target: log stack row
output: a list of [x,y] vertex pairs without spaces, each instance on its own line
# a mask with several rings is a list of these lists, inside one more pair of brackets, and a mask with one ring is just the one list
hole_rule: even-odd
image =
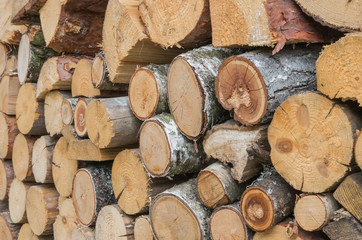
[[306,0],[266,0],[248,1],[222,0],[171,1],[161,0],[124,1],[118,0],[5,0],[0,6],[0,225],[1,239],[107,240],[112,239],[136,240],[233,239],[262,240],[287,239],[362,239],[362,138],[360,132],[362,124],[359,106],[361,102],[362,37],[361,6],[355,0],[338,6],[323,0],[316,4]]

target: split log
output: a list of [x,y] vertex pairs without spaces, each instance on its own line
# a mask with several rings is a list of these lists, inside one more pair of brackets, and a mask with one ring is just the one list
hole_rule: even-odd
[[10,188],[10,186],[15,176],[13,168],[13,165],[11,161],[0,160],[0,211],[6,211],[8,208],[8,195]]
[[335,212],[331,218],[331,222],[326,226],[323,228],[323,232],[332,240],[341,240],[350,239],[361,240],[362,238],[362,224],[356,219],[347,211],[345,209],[341,208],[341,209]]
[[11,184],[10,186],[9,195],[9,212],[12,222],[17,223],[25,223],[27,222],[26,211],[25,206],[26,208],[26,199],[27,193],[29,189],[33,184],[29,183],[24,183],[15,178]]
[[15,115],[16,113],[16,105],[19,92],[21,86],[20,86],[18,78],[16,74],[17,73],[10,73],[8,74],[4,73],[6,74],[2,76],[0,84],[0,111],[6,114],[11,115]]
[[16,0],[18,1],[13,1],[12,10],[12,23],[17,24],[27,24],[40,23],[39,15],[39,11],[42,7],[45,4],[46,0]]
[[192,239],[199,240],[204,239],[208,239],[208,220],[211,213],[209,209],[204,206],[199,200],[196,191],[196,179],[190,179],[190,180],[165,191],[165,192],[159,194],[154,198],[152,200],[150,210],[150,216],[152,227],[156,237],[156,239],[161,240],[173,239],[177,240]]
[[303,229],[307,231],[316,231],[321,230],[327,223],[328,225],[329,220],[336,210],[340,207],[336,200],[333,198],[332,194],[326,194],[310,195],[302,195],[300,199],[297,198],[297,201],[294,210],[294,215],[297,222],[299,226]]
[[37,101],[36,96],[36,84],[28,83],[24,83],[26,84],[22,85],[19,91],[18,96],[16,103],[16,115],[18,128],[20,132],[24,134],[35,135],[43,135],[47,134],[45,125],[44,110],[44,102]]
[[63,124],[63,126],[65,125],[69,125],[73,124],[74,116],[74,112],[77,101],[78,103],[78,98],[69,98],[64,100],[61,106],[61,116]]
[[167,76],[169,65],[154,65],[153,64],[137,69],[133,75],[130,81],[129,86],[129,99],[131,108],[136,117],[141,120],[145,120],[157,114],[165,112],[169,112],[168,104],[167,91]]
[[44,99],[46,93],[52,90],[71,90],[71,85],[73,73],[79,58],[71,56],[66,56],[62,56],[49,58],[43,65],[40,72],[39,77],[37,84],[36,95],[37,99]]
[[347,210],[355,217],[361,222],[362,222],[362,172],[359,172],[346,177],[333,194],[334,198]]
[[1,11],[0,20],[0,42],[9,44],[13,44],[18,45],[20,41],[22,34],[26,32],[27,30],[27,26],[23,25],[15,25],[11,23],[12,9],[13,5],[13,1],[11,0],[5,0],[0,2],[0,13]]
[[206,158],[203,152],[201,144],[195,147],[194,143],[181,134],[178,130],[175,122],[172,118],[171,114],[164,113],[146,120],[142,125],[140,130],[139,139],[140,149],[143,163],[148,172],[154,177],[164,177],[197,172],[211,163],[212,160]]
[[210,208],[215,208],[223,205],[230,204],[239,199],[243,192],[246,188],[246,184],[241,185],[235,180],[232,177],[230,168],[226,166],[219,162],[215,162],[204,169],[200,171],[197,177],[197,186],[198,194],[200,198],[204,205]]
[[91,77],[92,69],[92,61],[88,59],[84,58],[84,59],[79,60],[75,68],[74,74],[73,75],[71,85],[72,97],[86,97],[90,98],[101,95],[101,93],[99,89],[94,88]]
[[53,183],[52,172],[52,161],[54,149],[58,139],[52,137],[48,135],[44,135],[37,139],[34,144],[32,154],[32,169],[36,183]]
[[86,112],[88,104],[92,99],[79,98],[74,110],[74,124],[75,130],[78,136],[81,137],[87,137],[86,118]]
[[0,213],[0,227],[1,239],[4,240],[17,240],[18,238],[17,239],[21,226],[21,225],[13,223],[10,218],[10,216],[9,212],[4,212]]
[[59,206],[59,215],[57,216],[53,226],[54,230],[54,240],[68,240],[72,238],[72,232],[76,229],[78,225],[78,221],[74,206],[73,205],[73,200],[70,198],[68,198],[62,202]]
[[102,208],[98,216],[96,224],[95,233],[96,231],[95,238],[97,240],[112,240],[116,238],[127,240],[134,240],[134,223],[135,217],[129,216],[127,215],[120,209],[118,205],[110,205]]
[[243,194],[240,201],[240,208],[247,224],[253,231],[265,231],[278,223],[293,212],[296,197],[294,189],[281,177],[273,170],[268,170],[270,171],[263,172],[261,176],[255,181],[252,184]]
[[268,138],[271,148],[271,159],[273,164],[280,175],[292,186],[296,189],[304,192],[321,193],[335,188],[350,171],[353,150],[354,136],[356,130],[361,128],[360,117],[347,106],[342,105],[332,101],[321,95],[311,92],[306,92],[291,96],[279,106],[275,112],[273,119],[268,129]]
[[26,200],[26,208],[27,218],[29,222],[31,228],[36,235],[46,235],[53,234],[53,224],[58,213],[58,199],[59,195],[53,187],[45,185],[40,185],[38,186],[33,186],[29,189]]
[[210,236],[212,240],[228,239],[251,240],[253,235],[252,231],[248,228],[244,220],[240,210],[239,201],[229,205],[221,206],[215,209],[210,217],[209,227],[210,231]]
[[35,181],[32,169],[33,162],[32,158],[32,154],[35,141],[39,138],[28,136],[26,136],[20,133],[16,136],[14,142],[12,159],[14,171],[16,178],[20,180],[25,182],[27,181],[31,182]]
[[100,148],[111,148],[130,145],[138,142],[137,135],[141,122],[133,114],[129,105],[128,97],[120,97],[116,98],[100,99],[91,101],[88,105],[86,115],[86,127],[88,131],[88,135],[92,142]]
[[324,25],[343,31],[360,31],[362,28],[362,21],[360,17],[360,13],[362,12],[362,7],[358,1],[337,2],[334,4],[332,4],[327,0],[318,1],[318,3],[310,0],[294,0],[301,8],[301,9],[315,20]]
[[[65,138],[61,137],[57,142],[54,149],[52,161],[52,178],[54,182],[55,187],[60,195],[61,196],[67,197],[71,195],[72,191],[73,184],[73,180],[75,176],[78,169],[78,162],[68,158],[67,151],[69,145]],[[83,150],[78,149],[81,151]]]
[[53,56],[59,55],[60,54],[49,48],[45,47],[45,43],[43,33],[39,26],[36,31],[31,37],[29,33],[23,34],[20,43],[18,53],[18,68],[17,66],[19,81],[22,86],[26,82],[37,82],[42,67],[45,61],[49,58]]
[[72,234],[72,240],[95,240],[95,232],[93,228],[86,227],[82,227],[74,230]]
[[103,48],[110,81],[116,83],[128,83],[135,70],[140,66],[145,66],[151,63],[158,64],[166,64],[172,61],[173,58],[185,50],[179,49],[173,49],[165,50],[160,46],[153,43],[146,34],[146,29],[141,21],[138,9],[139,5],[139,1],[129,1],[109,0],[105,16],[103,31]]
[[0,159],[10,159],[12,158],[13,148],[16,135],[20,132],[19,131],[16,122],[16,118],[14,117],[7,116],[6,114],[0,113],[0,137],[1,135],[0,142]]
[[150,1],[152,0],[144,0],[140,2],[139,10],[141,18],[145,25],[151,40],[165,48],[174,47],[193,48],[204,45],[211,41],[211,25],[209,5],[209,1],[204,0],[192,1],[170,2],[166,0]]
[[150,220],[148,215],[143,215],[141,216],[140,216],[135,219],[134,228],[134,239],[137,240],[155,240]]
[[276,239],[281,240],[325,240],[327,239],[322,233],[318,232],[309,232],[305,231],[296,225],[296,224],[293,219],[289,218],[278,224],[272,228],[266,231],[258,232],[256,232],[253,238],[253,240],[274,240]]
[[73,189],[72,194],[74,207],[79,220],[83,225],[88,226],[95,224],[95,221],[102,207],[112,204],[116,204],[116,200],[114,197],[114,193],[112,188],[111,175],[111,168],[104,166],[105,167],[98,166],[96,167],[90,167],[79,169],[74,179],[73,184]]
[[240,182],[244,182],[259,175],[262,170],[261,163],[270,163],[270,159],[269,155],[270,147],[267,138],[267,126],[244,127],[232,120],[225,122],[225,123],[213,126],[212,129],[207,132],[203,142],[203,145],[205,152],[209,158],[213,158],[218,160],[225,164],[232,164],[231,173],[234,179]]
[[245,0],[238,1],[236,0],[228,0],[224,1],[210,0],[210,8],[212,28],[212,38],[214,46],[235,46],[239,45],[254,46],[276,46],[272,54],[274,54],[281,50],[286,43],[305,42],[327,42],[340,35],[337,31],[332,30],[319,24],[302,12],[302,11],[294,1],[290,0],[259,0],[250,2]]
[[35,235],[33,231],[31,229],[30,225],[27,223],[21,226],[18,237],[18,240],[51,240],[53,239],[52,236],[39,236]]
[[217,48],[210,46],[205,46],[180,55],[175,58],[171,64],[169,69],[167,87],[169,107],[175,121],[181,132],[191,140],[198,140],[212,124],[220,123],[226,120],[228,114],[226,112],[217,101],[214,90],[216,74],[215,70],[219,67],[223,60],[233,54],[233,51],[229,49]]
[[361,68],[359,63],[362,61],[362,33],[351,33],[340,39],[336,42],[330,45],[324,47],[324,48],[316,63],[317,79],[317,89],[324,94],[333,99],[339,98],[343,101],[352,100],[356,100],[362,107],[362,96],[360,92],[362,86],[359,80],[362,79],[362,74],[360,70]]
[[167,189],[175,185],[179,181],[171,181],[165,178],[161,179],[151,179],[151,178],[144,167],[141,161],[141,157],[138,149],[134,149],[130,150],[126,149],[119,153],[114,160],[112,167],[112,184],[115,197],[119,206],[126,214],[133,215],[147,212],[150,202],[150,198]]
[[104,11],[106,7],[107,0],[98,1],[98,11],[90,11],[90,8],[96,4],[93,0],[83,1],[67,0],[63,1],[55,0],[48,0],[39,12],[44,36],[47,46],[58,52],[65,52],[89,55],[96,54],[99,50],[99,44],[102,39],[102,32],[104,17]]
[[275,110],[280,104],[290,96],[299,92],[309,90],[313,90],[316,88],[315,73],[315,63],[321,49],[321,45],[311,45],[307,47],[298,46],[294,49],[287,47],[282,51],[274,56],[269,49],[261,49],[248,52],[237,56],[233,56],[225,60],[218,69],[218,76],[215,81],[215,91],[218,101],[224,108],[233,112],[235,120],[245,125],[254,125],[260,123],[264,124],[271,121]]

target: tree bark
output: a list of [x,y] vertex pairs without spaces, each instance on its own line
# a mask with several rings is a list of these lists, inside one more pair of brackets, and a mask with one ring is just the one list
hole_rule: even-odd
[[168,104],[167,91],[167,76],[169,65],[154,65],[152,64],[147,66],[137,69],[133,75],[130,81],[129,88],[129,99],[131,108],[136,117],[143,121],[157,114],[165,112],[169,112]]
[[39,11],[43,6],[45,4],[46,0],[16,0],[18,1],[13,1],[12,10],[12,17],[11,22],[14,24],[27,24],[40,23],[39,15]]
[[137,143],[138,142],[137,135],[141,122],[133,114],[129,106],[128,97],[117,97],[119,98],[98,99],[91,101],[88,105],[86,115],[86,127],[88,131],[88,135],[92,142],[100,148],[111,148],[125,146]]
[[27,223],[26,223],[21,226],[18,237],[18,240],[51,240],[54,238],[51,236],[39,236],[35,235],[33,231],[31,229],[30,225]]
[[9,209],[10,217],[13,223],[27,223],[28,221],[26,215],[25,206],[26,208],[26,196],[29,189],[34,184],[30,183],[24,183],[19,180],[16,177],[12,182],[10,186],[9,193]]
[[335,188],[351,170],[354,139],[356,130],[361,128],[360,118],[358,114],[349,106],[334,102],[321,95],[311,92],[305,92],[291,96],[278,107],[274,115],[273,120],[268,129],[268,138],[271,148],[271,159],[273,164],[280,175],[292,186],[296,189],[304,192],[319,193],[326,192]]
[[69,99],[64,99],[64,100],[61,106],[61,116],[63,124],[63,126],[65,125],[69,125],[73,124],[74,117],[74,113],[75,107],[78,101],[78,98],[67,98]]
[[101,208],[107,205],[114,204],[116,203],[116,199],[114,198],[114,194],[111,181],[111,169],[108,167],[104,167],[98,166],[96,167],[90,167],[79,169],[74,179],[73,186],[73,193],[72,191],[73,203],[79,220],[82,224],[87,226],[94,225]]
[[78,136],[81,137],[87,137],[88,135],[86,125],[86,112],[88,104],[92,99],[79,98],[74,110],[74,124],[75,130]]
[[137,240],[155,240],[154,234],[152,228],[149,216],[147,215],[141,215],[135,219],[134,228],[134,239]]
[[2,136],[0,139],[0,158],[3,159],[10,159],[12,158],[13,148],[16,135],[20,132],[19,131],[16,123],[16,119],[17,118],[8,116],[5,114],[1,113],[0,116],[0,136]]
[[219,123],[227,119],[226,112],[217,101],[214,90],[216,74],[215,70],[219,67],[223,60],[234,53],[233,50],[221,48],[215,48],[211,46],[205,46],[180,55],[175,58],[171,64],[169,69],[167,86],[169,107],[171,112],[180,131],[191,140],[196,140],[200,138],[211,125]]
[[0,214],[0,233],[2,234],[1,239],[6,240],[16,240],[18,236],[21,225],[17,224],[15,224],[11,221],[9,212],[3,212],[1,213]]
[[101,95],[101,93],[99,89],[94,88],[92,81],[91,75],[92,73],[92,63],[93,61],[89,59],[81,59],[77,64],[72,79],[72,84],[71,88],[72,92],[72,97],[85,97],[90,98]]
[[52,172],[52,161],[54,149],[58,139],[52,137],[48,135],[44,135],[37,139],[34,145],[32,153],[32,168],[35,180],[38,183],[53,183]]
[[0,161],[0,212],[8,210],[8,195],[10,188],[10,186],[15,176],[12,163],[11,161],[1,160]]
[[270,148],[267,138],[267,126],[247,127],[240,126],[240,124],[232,120],[225,122],[225,123],[213,126],[212,129],[207,132],[203,142],[203,145],[205,152],[209,158],[213,158],[218,160],[225,164],[232,164],[231,173],[234,179],[240,182],[244,182],[259,175],[262,170],[261,163],[267,164],[270,163],[270,158],[269,154]]
[[8,115],[15,115],[16,113],[16,104],[20,88],[19,79],[18,81],[17,73],[6,73],[2,76],[0,84],[0,111]]
[[95,232],[93,228],[87,227],[82,227],[74,230],[72,234],[72,240],[95,240]]
[[256,180],[251,185],[243,194],[240,201],[240,208],[245,220],[249,227],[255,231],[265,231],[277,224],[287,216],[293,212],[296,197],[294,189],[277,174],[273,168],[262,173],[262,175]]
[[202,146],[200,143],[198,146],[181,134],[178,130],[175,122],[170,114],[163,113],[145,121],[141,127],[139,136],[140,148],[143,163],[148,172],[154,177],[163,177],[167,176],[172,177],[177,175],[197,172],[208,165],[212,160],[206,158],[203,152]]
[[215,92],[219,102],[224,108],[233,112],[235,120],[245,125],[254,125],[260,123],[264,124],[271,121],[274,112],[279,105],[290,96],[299,92],[309,90],[313,90],[316,88],[315,73],[315,63],[321,49],[321,45],[314,45],[307,47],[285,48],[283,52],[273,56],[269,49],[261,49],[252,51],[228,58],[220,66],[218,72],[219,72],[215,82]]
[[73,205],[73,200],[70,198],[68,198],[59,204],[59,215],[57,216],[53,226],[54,228],[54,240],[68,240],[72,238],[72,233],[78,226],[79,225],[77,217],[74,206]]

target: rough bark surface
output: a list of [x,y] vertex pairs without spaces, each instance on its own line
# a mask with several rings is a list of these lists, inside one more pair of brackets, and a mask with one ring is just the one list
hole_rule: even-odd
[[12,23],[17,24],[27,24],[40,23],[39,15],[39,11],[43,6],[45,4],[46,0],[18,0],[16,1],[11,1],[13,2],[12,11]]

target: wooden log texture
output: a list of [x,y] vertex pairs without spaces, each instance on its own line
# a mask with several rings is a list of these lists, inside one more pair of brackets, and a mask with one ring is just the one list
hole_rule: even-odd
[[5,70],[4,75],[14,75],[14,77],[17,73],[17,61],[18,61],[16,53],[17,51],[17,47],[16,49],[13,45],[12,48],[12,50],[8,54],[6,62],[6,66]]
[[8,116],[5,114],[1,113],[0,116],[0,136],[2,136],[0,139],[0,158],[3,159],[10,159],[12,158],[13,148],[16,135],[20,132],[19,131],[16,122],[16,118],[14,117]]
[[210,231],[210,236],[212,240],[225,239],[229,239],[252,240],[253,232],[247,226],[243,218],[242,214],[240,210],[239,202],[238,201],[232,204],[221,206],[215,209],[210,217],[209,227]]
[[95,240],[95,232],[93,228],[87,227],[82,227],[78,228],[73,231],[71,240]]
[[139,10],[140,15],[146,27],[147,32],[153,42],[159,44],[165,48],[172,47],[195,47],[203,45],[211,40],[211,24],[209,2],[205,0],[191,1],[174,1],[170,2],[166,0],[151,1],[149,0],[144,0],[140,2]]
[[6,69],[7,62],[8,58],[11,53],[11,49],[10,45],[4,44],[5,43],[0,43],[0,76],[2,76]]
[[52,161],[54,149],[58,139],[48,135],[44,135],[37,139],[33,146],[32,157],[32,169],[36,183],[53,183],[52,172]]
[[209,158],[213,158],[218,160],[225,164],[232,164],[231,173],[234,179],[240,182],[244,182],[259,175],[262,170],[261,163],[269,163],[270,161],[269,153],[270,147],[267,138],[267,126],[244,127],[232,120],[225,122],[225,123],[213,126],[212,129],[207,132],[203,141],[203,145],[205,152]]
[[212,28],[213,45],[219,47],[244,45],[249,46],[276,46],[273,52],[274,54],[281,50],[286,43],[305,42],[327,42],[340,35],[337,31],[334,31],[317,23],[305,14],[302,11],[294,1],[290,0],[259,0],[250,2],[243,0],[242,1],[230,0],[223,1],[211,0],[210,5]]
[[91,101],[88,105],[86,113],[86,127],[88,131],[88,135],[92,142],[100,148],[108,148],[125,146],[137,143],[138,142],[137,135],[141,122],[133,114],[129,105],[128,97],[119,97],[117,98],[99,99]]
[[354,157],[356,162],[360,169],[362,169],[362,137],[361,130],[357,130],[356,134],[357,136],[355,141],[354,150]]
[[11,18],[12,23],[17,24],[27,24],[40,23],[39,15],[39,11],[43,6],[45,4],[46,0],[16,0],[18,1],[13,1],[12,10],[12,20]]
[[1,239],[4,240],[17,240],[17,239],[21,225],[13,223],[11,220],[9,212],[3,212],[1,213],[0,214],[0,227]]
[[311,45],[307,47],[299,46],[294,49],[287,47],[278,54],[272,55],[269,49],[259,49],[228,58],[221,65],[218,70],[218,76],[215,81],[215,91],[218,101],[224,108],[233,112],[235,120],[245,125],[254,125],[260,123],[264,124],[271,121],[274,112],[279,105],[290,96],[299,92],[309,90],[313,90],[316,88],[315,73],[315,63],[321,49],[321,45]]
[[55,219],[59,212],[58,207],[58,199],[59,195],[54,187],[44,185],[40,185],[36,186],[32,186],[28,191],[26,202],[26,212],[28,221],[33,232],[37,235],[48,235],[53,234],[53,224]]
[[311,92],[306,92],[291,96],[279,106],[274,115],[273,120],[268,129],[268,138],[271,148],[271,159],[273,164],[280,175],[290,184],[296,189],[305,192],[320,193],[331,190],[337,186],[350,171],[353,150],[354,136],[357,129],[360,129],[360,121],[358,115],[347,106],[342,105],[332,101],[321,95]]
[[157,114],[165,112],[169,112],[167,94],[167,76],[169,65],[154,65],[153,64],[137,69],[133,75],[130,81],[128,94],[131,108],[136,117],[141,120],[145,120]]
[[85,58],[80,60],[79,60],[76,66],[72,79],[72,83],[71,87],[72,93],[72,97],[86,97],[90,98],[101,95],[101,93],[99,89],[94,88],[92,81],[91,75],[92,73],[92,60]]
[[138,66],[145,66],[151,63],[158,64],[167,64],[176,56],[185,50],[180,49],[173,49],[165,50],[160,46],[153,43],[146,34],[146,29],[141,20],[138,9],[139,5],[139,1],[127,1],[109,0],[105,16],[103,31],[103,48],[110,81],[116,83],[128,83],[131,77]]
[[17,73],[6,73],[2,76],[0,84],[0,111],[8,115],[15,115],[16,113],[16,105],[19,92],[20,88],[19,79],[18,81]]
[[118,205],[110,205],[102,208],[98,216],[96,224],[95,233],[96,231],[95,238],[97,240],[111,240],[115,238],[115,236],[120,239],[129,240],[134,240],[134,223],[135,217],[129,216],[122,211]]
[[63,124],[63,126],[65,125],[69,125],[73,124],[74,116],[74,112],[77,101],[78,103],[78,98],[69,98],[64,100],[61,106],[61,116]]
[[35,141],[39,138],[24,135],[20,133],[16,136],[14,142],[12,160],[13,164],[14,172],[17,179],[21,181],[27,182],[27,181],[31,182],[35,181],[32,169],[33,162],[32,158],[32,154]]
[[198,145],[198,146],[181,134],[178,130],[176,124],[171,115],[167,113],[163,113],[147,120],[142,124],[140,131],[140,149],[143,163],[148,172],[154,177],[164,177],[197,172],[208,165],[212,161],[206,158],[203,152],[201,144]]
[[197,177],[197,186],[198,194],[200,198],[204,205],[210,208],[215,208],[223,205],[230,204],[234,202],[239,199],[243,192],[246,188],[246,184],[240,184],[232,177],[230,168],[224,165],[220,162],[215,162],[204,169],[200,171]]
[[0,7],[0,13],[1,11],[0,19],[0,42],[10,44],[14,44],[18,45],[20,41],[22,34],[26,32],[28,28],[24,25],[15,25],[11,23],[11,17],[12,13],[13,1],[11,0],[5,0],[1,2]]
[[172,62],[169,69],[167,87],[169,107],[175,121],[181,132],[190,139],[195,140],[199,139],[212,124],[220,123],[226,119],[227,115],[225,111],[217,101],[214,90],[216,74],[216,70],[225,58],[233,54],[233,50],[221,48],[216,48],[209,46],[202,47],[177,56]]
[[355,217],[361,222],[362,222],[362,172],[359,172],[346,177],[333,194],[334,198],[347,210]]
[[86,125],[86,112],[88,104],[92,99],[79,98],[74,110],[74,124],[75,130],[78,136],[81,137],[87,137],[88,135]]
[[53,236],[39,236],[35,235],[33,231],[31,229],[30,225],[27,223],[26,223],[21,226],[18,237],[18,240],[52,240],[53,238]]
[[15,176],[12,163],[11,161],[1,160],[0,161],[0,211],[6,211],[8,208],[8,195],[10,188],[10,186]]
[[73,204],[73,200],[70,198],[66,198],[63,202],[59,204],[59,215],[57,216],[53,226],[54,230],[54,240],[69,240],[72,238],[72,234],[75,229],[77,229],[78,225],[79,225],[77,216]]
[[153,240],[155,239],[152,228],[149,216],[147,215],[141,215],[135,219],[134,228],[134,240]]
[[156,197],[152,198],[150,210],[150,217],[153,230],[157,239],[160,240],[173,239],[177,240],[186,239],[196,239],[194,240],[208,239],[209,235],[208,226],[208,219],[211,213],[209,209],[204,206],[199,200],[195,189],[197,188],[196,183],[196,179],[190,179],[188,181],[178,185],[159,194]]
[[36,96],[36,84],[30,83],[26,83],[21,86],[16,103],[16,116],[18,128],[20,132],[24,134],[35,135],[43,135],[47,134],[45,125],[44,110],[44,102],[37,101]]
[[76,65],[79,60],[79,58],[71,56],[64,55],[62,56],[49,58],[43,65],[41,70],[37,84],[36,95],[37,99],[44,99],[47,92],[54,90],[71,90],[71,86],[72,78]]
[[98,166],[96,167],[90,167],[79,169],[74,179],[73,184],[73,189],[72,193],[73,203],[79,220],[82,224],[87,226],[94,225],[101,208],[107,205],[114,204],[116,203],[112,186],[111,177],[111,169],[108,167],[104,167]]
[[358,32],[348,34],[331,45],[325,46],[316,64],[317,78],[317,89],[332,99],[338,98],[343,100],[341,101],[353,100],[358,102],[361,107],[362,103],[362,95],[359,93],[362,86],[359,81],[362,77],[360,63],[362,60],[362,33],[356,33]]
[[272,227],[277,224],[287,216],[293,212],[296,197],[294,189],[285,182],[273,169],[263,172],[262,174],[257,180],[253,182],[251,186],[246,189],[243,194],[240,201],[240,209],[248,226],[255,231],[264,231]]
[[35,184],[29,183],[24,183],[19,180],[16,177],[12,182],[10,186],[9,193],[9,211],[10,217],[13,223],[25,223],[29,221],[27,221],[26,212],[26,199],[27,193],[30,187]]

